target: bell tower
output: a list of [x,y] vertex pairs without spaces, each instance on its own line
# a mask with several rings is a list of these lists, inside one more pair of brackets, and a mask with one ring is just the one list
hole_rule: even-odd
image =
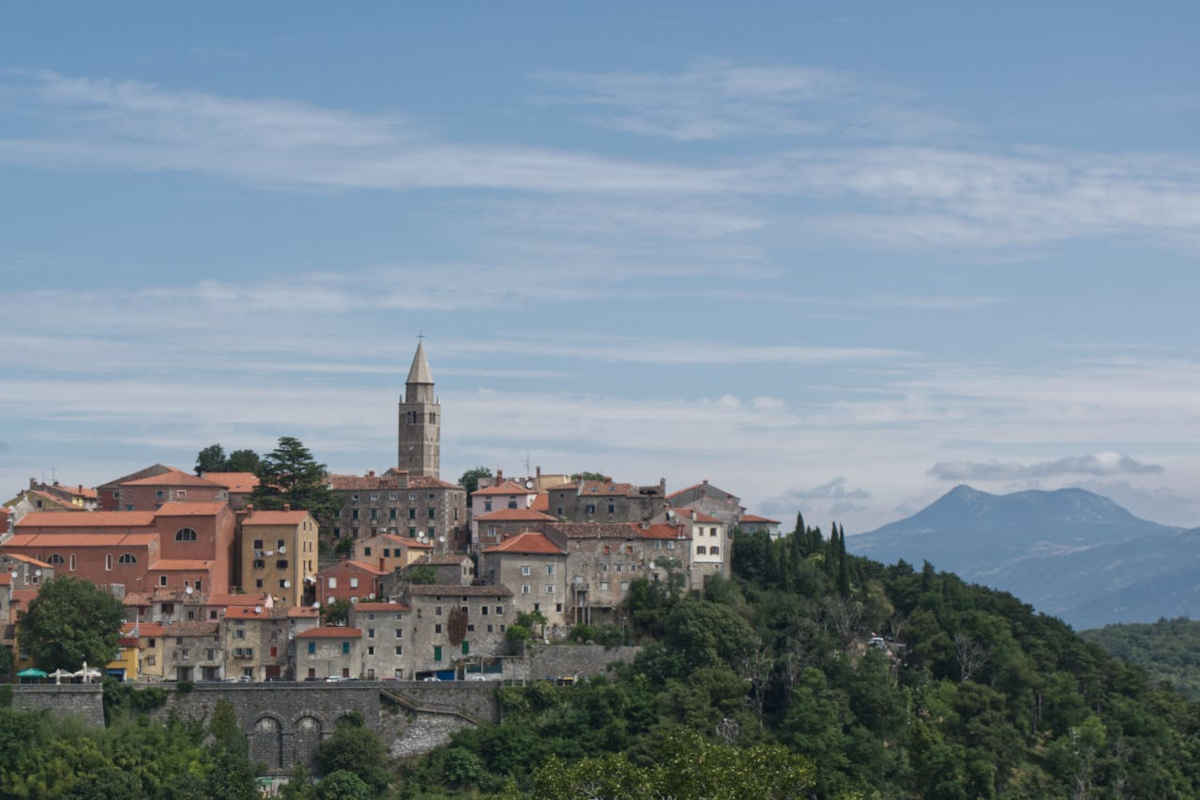
[[439,477],[440,467],[440,406],[434,393],[434,382],[423,348],[423,341],[419,341],[406,382],[405,394],[399,405],[398,446],[398,469],[415,476]]

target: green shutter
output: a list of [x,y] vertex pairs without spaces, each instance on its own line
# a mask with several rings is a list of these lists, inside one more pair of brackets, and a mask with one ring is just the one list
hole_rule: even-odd
[[462,643],[462,655],[469,655],[469,642],[465,640]]
[[442,659],[442,646],[434,646],[434,661],[439,663]]

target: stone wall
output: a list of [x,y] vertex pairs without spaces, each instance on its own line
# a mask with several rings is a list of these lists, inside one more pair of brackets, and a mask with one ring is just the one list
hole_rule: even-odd
[[589,677],[604,674],[612,662],[632,663],[642,648],[636,646],[607,648],[601,645],[562,645],[531,647],[528,659],[528,678],[532,680],[553,679],[566,676]]
[[104,718],[102,688],[100,684],[79,684],[63,685],[41,684],[12,685],[13,693],[12,708],[22,711],[39,711],[59,715],[71,715],[79,717],[87,723],[99,727],[104,727]]

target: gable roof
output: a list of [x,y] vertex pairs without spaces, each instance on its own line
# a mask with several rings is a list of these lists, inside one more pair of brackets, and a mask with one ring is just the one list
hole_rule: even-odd
[[465,586],[446,584],[409,584],[408,593],[415,596],[460,597],[511,597],[512,593],[508,588],[502,585],[471,585]]
[[297,634],[297,638],[312,639],[336,639],[361,638],[362,632],[360,629],[348,627],[326,626],[312,628]]
[[523,495],[536,494],[536,490],[527,488],[513,481],[505,481],[499,484],[478,490],[472,494],[481,496],[492,495]]
[[537,494],[529,507],[531,510],[549,513],[550,504],[549,503],[549,494],[543,491]]
[[259,484],[259,478],[252,472],[205,472],[201,477],[206,480],[223,486],[232,493],[251,493]]
[[337,569],[347,567],[366,572],[373,575],[380,576],[387,574],[386,572],[378,569],[373,566],[361,561],[353,560],[341,560],[325,567],[319,570],[318,575],[322,575]]
[[29,512],[16,525],[16,529],[38,527],[85,527],[89,528],[110,527],[147,527],[153,524],[155,512],[151,511],[52,511],[48,512]]
[[663,523],[651,524],[643,528],[637,523],[631,523],[638,537],[646,539],[662,539],[666,540],[687,539],[691,538],[685,526],[679,524]]
[[302,510],[298,511],[266,510],[261,511],[255,510],[251,515],[244,519],[242,523],[243,527],[258,525],[298,525],[310,516],[309,512]]
[[32,565],[41,568],[50,568],[51,565],[32,557],[20,553],[10,552],[0,552],[0,556],[6,557]]
[[741,515],[741,521],[744,522],[758,523],[775,524],[780,524],[780,521],[752,514],[747,513]]
[[101,485],[97,488],[108,488],[121,485],[129,481],[138,479],[171,471],[180,471],[165,465],[157,463],[137,471],[109,481]]
[[518,534],[494,546],[485,549],[484,553],[502,553],[544,555],[565,555],[565,551],[560,548],[543,534],[539,532],[526,531]]
[[474,517],[479,521],[556,521],[557,518],[542,512],[526,508],[511,509],[506,508],[480,514]]
[[667,499],[673,499],[682,495],[699,490],[711,490],[713,493],[732,498],[738,497],[732,493],[714,486],[706,479],[700,483],[689,486],[667,495]]
[[223,488],[218,484],[176,469],[170,468],[165,472],[136,479],[121,482],[121,486],[168,486],[173,487],[177,486]]
[[695,509],[686,508],[673,508],[669,510],[682,518],[703,523],[724,524],[722,520]]
[[154,514],[159,517],[200,516],[210,516],[215,515],[227,508],[227,503],[220,501],[206,501],[202,502],[166,502]]

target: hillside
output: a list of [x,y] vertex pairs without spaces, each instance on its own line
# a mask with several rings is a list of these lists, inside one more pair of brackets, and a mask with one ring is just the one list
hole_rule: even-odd
[[1185,619],[1162,619],[1154,623],[1110,625],[1100,629],[1083,631],[1080,635],[1085,640],[1099,645],[1112,655],[1144,668],[1153,680],[1166,682],[1193,700],[1200,700],[1200,621]]
[[1163,616],[1200,615],[1200,566],[1200,542],[1200,535],[1139,518],[1110,500],[1085,490],[1029,491],[997,496],[960,485],[917,514],[847,540],[852,551],[887,563],[902,559],[917,566],[927,560],[966,579],[1009,591],[1044,612],[1059,616],[1078,628],[1095,627],[1112,622],[1149,621]]
[[[564,688],[544,684],[500,689],[503,723],[457,732],[449,746],[403,769],[405,787],[416,798],[488,796],[536,798],[711,797],[715,785],[729,798],[857,798],[951,800],[1065,797],[1200,797],[1200,763],[1192,756],[1200,709],[1072,632],[1068,627],[1003,593],[967,584],[956,575],[846,556],[843,536],[823,537],[812,529],[771,542],[765,534],[739,537],[734,549],[734,580],[712,579],[701,596],[682,594],[674,585],[637,580],[621,613],[623,635],[645,645],[635,663],[618,668],[610,678]],[[874,632],[892,639],[886,648],[867,645]]]

